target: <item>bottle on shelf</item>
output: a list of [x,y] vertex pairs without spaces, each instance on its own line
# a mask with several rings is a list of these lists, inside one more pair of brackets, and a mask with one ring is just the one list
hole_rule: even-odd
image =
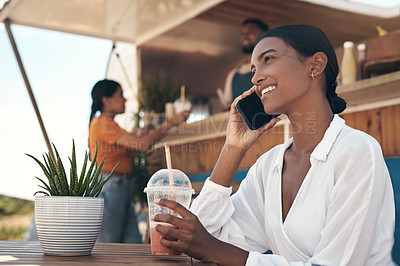
[[346,41],[343,45],[344,49],[342,61],[341,66],[341,83],[342,85],[346,85],[356,81],[357,79],[357,65],[353,50],[354,50],[354,43],[350,41]]
[[382,27],[382,26],[377,23],[376,22],[375,27],[377,31],[379,36],[384,36],[388,34],[388,31]]
[[361,80],[366,78],[365,72],[364,70],[364,66],[366,59],[366,45],[365,43],[361,43],[357,45],[357,80]]

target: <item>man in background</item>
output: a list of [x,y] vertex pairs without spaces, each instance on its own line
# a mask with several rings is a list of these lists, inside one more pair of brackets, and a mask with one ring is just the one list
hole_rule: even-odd
[[253,85],[251,82],[251,78],[250,63],[251,55],[257,40],[262,34],[268,31],[268,26],[259,19],[247,19],[242,22],[241,31],[240,41],[242,48],[242,52],[245,56],[245,58],[240,64],[230,71],[226,79],[224,90],[217,89],[217,93],[221,103],[223,107],[223,111],[229,110],[231,104],[234,99],[245,91],[251,88]]

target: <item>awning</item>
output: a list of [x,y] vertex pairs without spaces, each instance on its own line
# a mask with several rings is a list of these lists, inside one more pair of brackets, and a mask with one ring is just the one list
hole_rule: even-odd
[[225,0],[10,0],[0,12],[0,23],[9,18],[12,24],[16,24],[64,32],[113,40],[133,43],[139,45],[179,25],[212,7]]

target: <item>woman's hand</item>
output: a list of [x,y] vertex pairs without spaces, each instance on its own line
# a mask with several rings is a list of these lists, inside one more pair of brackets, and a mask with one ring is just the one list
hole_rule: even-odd
[[177,202],[165,199],[160,199],[156,204],[172,209],[176,213],[180,214],[182,218],[168,214],[159,214],[154,216],[153,221],[156,222],[164,222],[175,226],[175,228],[169,226],[157,225],[155,229],[164,236],[159,240],[161,244],[167,247],[186,254],[191,257],[207,262],[213,262],[222,266],[227,265],[231,266],[240,265],[245,265],[248,256],[248,252],[235,246],[219,240],[212,236],[203,226],[195,215]]
[[268,123],[259,129],[254,131],[250,130],[238,112],[236,108],[236,103],[242,99],[246,96],[250,95],[255,92],[255,85],[252,88],[236,98],[231,105],[230,112],[229,122],[228,122],[225,145],[247,151],[256,141],[263,133],[273,127],[281,119],[277,118],[274,118]]
[[186,121],[190,114],[190,110],[185,110],[175,115],[171,118],[168,121],[167,119],[167,124],[171,126],[178,125],[183,122]]
[[140,137],[141,136],[148,134],[150,130],[150,125],[145,125],[144,127],[140,128],[139,127],[136,131],[136,136]]
[[[165,199],[162,199],[154,203],[171,209],[182,216],[182,218],[168,214],[158,214],[154,216],[153,221],[156,222],[163,222],[171,224],[175,226],[175,228],[167,226],[159,225],[156,226],[156,230],[162,234],[163,236],[160,241],[161,244],[167,247],[184,253],[199,260],[211,262],[213,259],[214,253],[216,246],[220,241],[207,232],[196,216],[177,202]],[[168,239],[175,239],[177,240],[166,240]]]

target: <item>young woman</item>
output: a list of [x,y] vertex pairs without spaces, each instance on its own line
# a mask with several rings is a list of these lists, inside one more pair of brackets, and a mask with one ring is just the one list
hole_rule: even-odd
[[[111,242],[140,243],[142,242],[140,234],[138,230],[137,221],[134,208],[131,204],[132,195],[131,178],[136,173],[132,173],[132,158],[136,150],[144,151],[151,147],[153,143],[163,136],[164,132],[171,127],[184,121],[189,115],[188,111],[183,112],[166,121],[158,128],[149,132],[144,135],[129,133],[122,129],[118,125],[114,120],[114,115],[125,112],[125,104],[126,100],[123,96],[122,89],[119,83],[111,80],[101,80],[95,84],[92,90],[92,97],[93,103],[90,117],[89,134],[89,147],[91,160],[93,158],[97,142],[98,147],[97,164],[105,157],[102,173],[107,176],[118,162],[120,162],[113,175],[103,188],[100,196],[105,198],[105,206],[103,224],[98,239],[99,242]],[[102,114],[99,116],[95,116],[98,111]]]
[[[345,110],[345,102],[335,94],[338,65],[332,45],[320,29],[304,25],[289,25],[271,30],[261,37],[254,50],[251,58],[254,87],[236,99],[231,106],[226,141],[214,170],[191,207],[191,212],[174,202],[163,199],[158,204],[171,208],[182,216],[158,215],[154,217],[155,221],[171,223],[179,229],[159,225],[156,229],[164,235],[177,241],[161,239],[162,244],[199,259],[226,265],[394,265],[391,259],[394,225],[394,201],[391,181],[378,142],[367,134],[349,127],[337,114]],[[257,131],[250,131],[235,109],[236,101],[254,92],[260,97],[266,112],[272,114],[287,114],[292,126],[293,138],[262,155],[250,169],[237,192],[231,196],[231,181],[245,153],[263,133],[274,126],[280,119],[274,119]],[[309,119],[313,119],[312,127],[308,124]],[[269,249],[274,254],[265,254]]]

